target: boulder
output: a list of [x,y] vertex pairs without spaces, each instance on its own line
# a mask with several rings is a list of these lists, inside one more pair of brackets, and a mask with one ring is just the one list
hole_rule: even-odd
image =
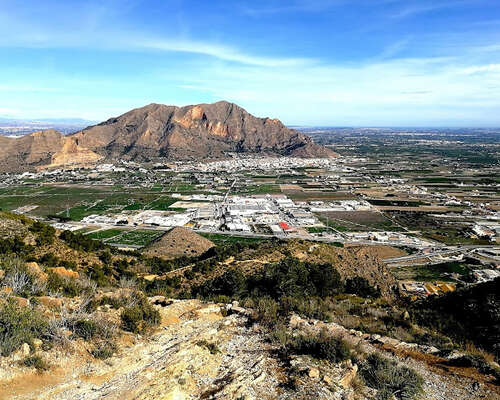
[[63,304],[63,300],[60,298],[53,297],[47,296],[42,296],[36,298],[40,304],[49,309],[55,310],[59,310],[62,308]]
[[24,357],[29,356],[30,352],[30,347],[27,343],[23,343],[21,347],[21,352]]
[[316,368],[309,368],[308,372],[308,376],[312,379],[319,379],[320,377],[320,371]]
[[74,279],[79,278],[79,273],[75,271],[67,269],[63,267],[56,267],[54,268],[49,268],[49,272],[50,271],[55,274],[62,278],[72,278]]
[[19,307],[28,307],[29,305],[29,300],[25,298],[16,296],[11,296],[10,298],[16,302]]
[[338,384],[344,388],[348,388],[349,387],[356,376],[358,371],[358,366],[355,364],[351,366],[347,365],[347,367],[344,372],[343,376],[341,377]]
[[41,280],[45,282],[48,280],[48,276],[40,267],[37,262],[28,262],[27,264],[26,262],[26,267],[29,273],[36,276],[37,277]]

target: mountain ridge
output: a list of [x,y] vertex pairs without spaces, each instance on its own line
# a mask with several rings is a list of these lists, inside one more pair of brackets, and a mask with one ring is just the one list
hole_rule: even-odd
[[[61,165],[94,163],[100,161],[125,160],[143,162],[167,160],[204,160],[225,158],[230,152],[305,157],[336,157],[332,150],[316,144],[308,137],[297,131],[288,128],[280,121],[276,119],[255,117],[236,104],[225,101],[220,101],[215,103],[191,105],[181,107],[152,103],[143,107],[137,108],[67,136],[59,134],[52,130],[36,132],[19,139],[8,138],[0,151],[0,170],[10,170],[50,167],[56,167]],[[41,151],[36,148],[36,143],[44,141],[40,138],[45,138],[43,156],[33,157]]]

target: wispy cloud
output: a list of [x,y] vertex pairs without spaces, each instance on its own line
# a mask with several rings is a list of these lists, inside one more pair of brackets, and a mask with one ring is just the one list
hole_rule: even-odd
[[250,65],[265,67],[281,67],[303,65],[314,63],[315,60],[303,58],[279,58],[251,55],[231,47],[207,42],[179,39],[171,40],[158,38],[160,39],[146,39],[127,42],[128,46],[134,47],[138,49],[151,49],[167,51],[182,52],[206,55],[227,61]]
[[401,19],[415,16],[419,14],[429,13],[434,11],[466,5],[471,4],[471,0],[461,0],[453,1],[443,0],[431,2],[425,2],[421,0],[419,2],[413,3],[410,1],[405,1],[405,5],[393,13],[389,14],[390,18]]
[[268,15],[297,12],[308,12],[308,13],[324,11],[334,6],[345,4],[347,0],[299,0],[297,1],[290,1],[285,5],[274,6],[273,4],[268,2],[263,5],[255,5],[257,4],[239,6],[240,12],[251,17],[258,17]]
[[[223,60],[242,64],[266,67],[281,67],[314,63],[314,59],[264,56],[249,53],[235,47],[213,41],[197,40],[185,36],[167,35],[151,35],[143,32],[139,32],[114,30],[104,30],[96,31],[91,28],[85,28],[81,31],[61,29],[44,24],[44,26],[26,25],[20,21],[16,23],[11,20],[7,25],[0,26],[0,47],[53,48],[92,48],[125,51],[133,50],[138,51],[150,50],[158,51],[188,53],[208,56]],[[20,32],[14,36],[12,32]]]
[[483,73],[498,72],[500,72],[500,64],[487,64],[489,65],[474,66],[462,69],[462,73],[468,75]]

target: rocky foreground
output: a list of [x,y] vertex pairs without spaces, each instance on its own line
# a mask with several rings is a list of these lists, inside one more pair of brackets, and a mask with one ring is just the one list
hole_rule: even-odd
[[[16,361],[30,352],[29,347],[21,350],[9,358],[2,358],[0,366],[0,399],[20,400],[31,399],[49,400],[104,399],[178,400],[189,399],[375,399],[378,392],[364,385],[359,378],[358,366],[349,360],[338,364],[316,360],[308,356],[295,355],[284,358],[259,325],[250,323],[252,312],[235,304],[208,304],[195,300],[170,300],[163,297],[149,298],[161,315],[161,324],[152,334],[146,337],[125,333],[120,337],[117,352],[110,358],[101,362],[89,355],[83,341],[73,341],[64,346],[48,350],[34,350],[43,354],[52,367],[46,372],[37,372],[32,368],[20,367]],[[423,399],[497,399],[500,393],[496,387],[484,382],[478,382],[472,371],[457,368],[445,370],[439,367],[439,357],[431,354],[434,350],[346,329],[337,324],[303,319],[292,315],[288,329],[293,332],[324,332],[344,339],[366,352],[379,352],[414,369],[425,379]],[[101,306],[98,311],[111,319],[117,318],[117,310]]]

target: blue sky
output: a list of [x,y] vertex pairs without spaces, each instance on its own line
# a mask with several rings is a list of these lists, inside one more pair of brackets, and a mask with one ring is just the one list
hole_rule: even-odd
[[374,126],[500,126],[500,0],[398,0],[184,1],[180,0],[146,1],[133,0],[65,1],[26,0],[20,1],[0,0],[0,116],[20,118],[63,118],[74,117],[102,120],[153,102],[180,105],[227,100],[237,103],[256,115],[276,117],[291,125]]

